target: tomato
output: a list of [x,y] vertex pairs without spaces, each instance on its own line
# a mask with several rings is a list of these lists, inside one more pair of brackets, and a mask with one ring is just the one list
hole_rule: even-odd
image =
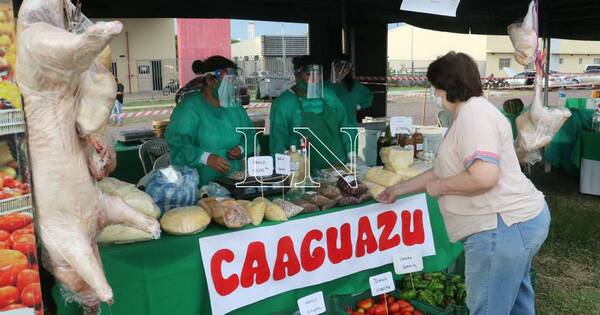
[[32,218],[30,215],[15,213],[7,215],[4,216],[0,216],[0,230],[5,230],[9,232],[13,232],[19,229],[21,229],[32,223]]
[[377,305],[374,309],[374,315],[387,315],[387,311],[385,306],[381,305]]
[[17,250],[26,255],[35,255],[36,251],[35,236],[32,234],[24,234],[15,238],[13,245],[13,250]]
[[10,238],[11,234],[10,232],[4,230],[0,230],[0,241],[6,241]]
[[33,233],[28,230],[30,229],[24,228],[20,229],[19,229],[13,232],[12,233],[9,239],[11,242],[11,244],[19,237],[23,235],[29,234],[33,235]]
[[399,303],[396,302],[389,305],[389,311],[391,312],[395,312],[400,311],[401,308]]
[[39,272],[35,270],[31,269],[25,269],[20,271],[17,277],[17,289],[22,290],[27,286],[32,283],[39,283],[40,281]]
[[15,309],[25,308],[26,306],[22,304],[12,304],[0,309],[0,311],[16,310]]
[[393,315],[402,315],[402,313],[398,311],[393,313],[391,314]]
[[34,223],[32,223],[28,225],[22,229],[20,229],[28,232],[32,234],[34,234]]
[[402,315],[415,315],[411,312],[409,311],[406,311],[402,312]]
[[22,301],[26,306],[33,307],[41,303],[41,290],[40,283],[31,283],[24,288],[21,294],[21,299]]
[[0,288],[0,307],[3,308],[11,304],[13,304],[19,302],[19,291],[16,287],[10,286],[7,286]]
[[12,246],[10,242],[8,241],[0,241],[0,249],[12,249]]
[[7,286],[16,286],[18,276],[21,271],[29,268],[29,263],[20,263],[15,265],[11,265],[0,268],[0,287]]
[[5,176],[3,179],[3,187],[14,188],[16,188],[17,184],[17,181],[14,179],[8,176]]
[[395,298],[393,296],[389,295],[387,298],[387,301],[388,305],[393,303],[395,302]]
[[403,313],[406,312],[411,312],[411,314],[414,310],[414,307],[412,305],[408,305],[410,306],[402,307],[401,310]]
[[399,304],[400,308],[404,308],[406,307],[413,306],[410,303],[404,300],[398,300],[397,303]]

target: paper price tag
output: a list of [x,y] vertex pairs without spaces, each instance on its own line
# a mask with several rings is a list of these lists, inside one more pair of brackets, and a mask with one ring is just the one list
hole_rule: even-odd
[[270,156],[261,156],[257,157],[250,157],[248,160],[248,171],[250,176],[257,177],[265,177],[273,175],[274,168],[273,167],[273,158]]
[[412,118],[413,117],[399,116],[395,116],[390,118],[390,127],[391,135],[393,136],[397,134],[406,133],[411,133],[412,125],[413,125]]
[[406,252],[398,254],[393,256],[393,260],[394,270],[396,274],[404,274],[422,271],[423,269],[423,261],[422,256],[420,252]]
[[597,110],[600,105],[600,98],[591,98],[586,100],[586,109],[589,110]]
[[372,296],[375,296],[393,291],[395,290],[395,287],[391,271],[382,274],[370,277],[369,279],[371,290]]
[[323,294],[322,291],[317,292],[302,298],[297,301],[299,309],[301,315],[315,315],[325,313],[326,311]]
[[275,173],[281,175],[289,175],[291,171],[291,161],[290,156],[282,154],[276,154],[275,159]]

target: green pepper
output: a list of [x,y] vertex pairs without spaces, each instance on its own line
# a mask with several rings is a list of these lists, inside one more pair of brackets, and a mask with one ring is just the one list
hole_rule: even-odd
[[462,279],[460,275],[455,275],[453,276],[452,277],[452,281],[456,284],[462,282]]
[[426,289],[430,290],[431,291],[439,291],[444,290],[444,284],[439,281],[440,280],[434,279],[436,280],[432,280],[427,286]]
[[417,295],[417,298],[427,304],[431,305],[435,305],[436,303],[434,294],[431,292],[426,290],[422,290],[424,291],[420,291]]
[[442,276],[444,274],[441,272],[433,272],[435,273],[430,273],[430,276],[433,278],[438,278]]
[[446,275],[442,274],[439,278],[442,282],[445,282],[447,279]]
[[428,281],[432,280],[432,277],[430,273],[425,273],[424,275],[423,273],[423,278],[424,280],[428,280]]
[[404,300],[411,300],[415,299],[417,295],[417,291],[413,289],[403,290],[399,295],[398,298]]
[[438,306],[444,305],[443,304],[444,296],[443,292],[439,291],[435,291],[437,292],[434,292],[435,305]]
[[455,299],[457,303],[457,304],[462,305],[466,304],[466,291],[464,287],[464,286],[458,288],[456,293],[455,295]]
[[444,292],[445,296],[454,296],[455,290],[456,292],[456,287],[454,285],[450,284],[451,285],[446,285]]
[[426,289],[428,285],[431,282],[428,282],[421,280],[419,281],[415,281],[414,286],[418,289]]

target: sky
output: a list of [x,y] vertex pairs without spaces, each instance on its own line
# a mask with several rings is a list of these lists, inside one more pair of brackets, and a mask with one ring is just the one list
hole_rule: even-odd
[[[282,22],[277,22],[252,21],[250,20],[231,20],[231,39],[238,39],[242,40],[247,39],[247,25],[250,21],[256,23],[256,36],[267,35],[282,35]],[[283,33],[286,35],[304,35],[308,33],[308,24],[292,23],[283,23]]]
[[[233,39],[242,40],[247,39],[247,23],[254,22],[256,26],[256,36],[267,35],[282,35],[282,22],[276,22],[254,21],[250,20],[231,20],[231,38]],[[294,23],[283,23],[283,31],[285,35],[304,35],[308,33],[308,24]],[[404,23],[394,23],[388,25],[388,29],[393,29]]]

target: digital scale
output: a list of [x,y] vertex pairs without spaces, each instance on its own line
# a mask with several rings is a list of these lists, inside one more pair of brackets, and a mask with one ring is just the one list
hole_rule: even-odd
[[243,186],[256,186],[254,187],[236,187],[236,184],[241,182],[243,180],[227,178],[221,178],[216,180],[216,182],[226,188],[234,198],[248,200],[261,196],[267,196],[271,195],[282,194],[285,189],[286,193],[290,188],[280,188],[285,183],[278,183],[284,180],[287,176],[280,175],[267,177],[262,179],[263,184],[261,189],[261,183],[254,177],[248,176]]

